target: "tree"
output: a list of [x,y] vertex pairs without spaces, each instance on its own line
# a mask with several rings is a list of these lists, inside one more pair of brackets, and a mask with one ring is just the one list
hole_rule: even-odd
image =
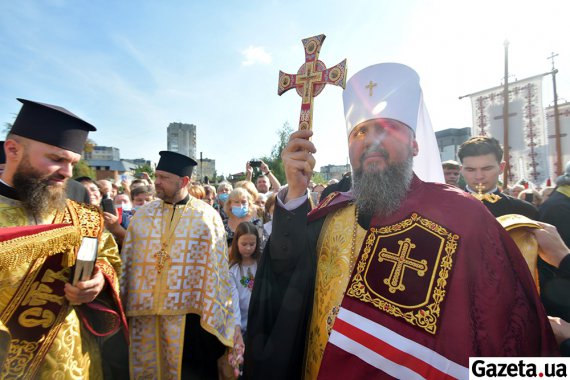
[[93,147],[97,145],[97,143],[93,140],[91,138],[87,138],[84,147],[84,153],[92,153],[93,151]]
[[145,172],[149,175],[152,180],[153,178],[154,180],[155,176],[154,170],[151,165],[147,163],[136,168],[134,170],[135,175],[140,173]]
[[90,167],[89,167],[88,163],[84,159],[80,159],[80,160],[73,168],[72,176],[75,178],[83,177],[85,176],[94,179],[96,178],[96,173],[94,169]]
[[312,179],[312,181],[316,184],[326,184],[327,182],[327,181],[323,175],[319,172],[313,172]]
[[11,129],[13,124],[8,122],[5,122],[4,125],[4,129],[2,131],[4,138],[7,136]]
[[269,167],[275,176],[281,184],[286,184],[286,178],[284,169],[283,164],[281,158],[281,154],[283,150],[286,146],[288,142],[290,135],[293,131],[288,122],[285,122],[282,127],[277,133],[279,139],[276,145],[273,146],[270,156],[266,156],[261,158]]

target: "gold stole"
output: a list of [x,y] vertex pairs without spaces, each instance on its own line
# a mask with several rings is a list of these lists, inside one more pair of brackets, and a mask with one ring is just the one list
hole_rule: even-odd
[[318,259],[315,286],[315,291],[306,352],[305,379],[316,379],[325,347],[328,341],[329,335],[345,293],[355,261],[359,253],[366,234],[365,230],[356,223],[355,206],[351,205],[333,212],[326,217],[317,245]]
[[168,214],[164,212],[164,201],[162,204],[163,208],[162,212],[161,241],[161,249],[153,255],[156,260],[156,265],[157,273],[161,274],[165,265],[170,259],[170,253],[169,253],[174,234],[182,216],[186,213],[188,207],[191,202],[189,199],[188,202],[182,207],[180,212],[176,212],[178,207],[175,205],[169,206]]
[[564,186],[559,186],[556,191],[568,197],[570,197],[570,185],[562,185]]
[[[68,303],[64,295],[63,287],[69,278],[69,268],[74,262],[77,253],[78,243],[73,248],[59,251],[52,255],[37,255],[16,292],[0,316],[0,320],[6,325],[11,335],[11,342],[8,356],[2,370],[1,377],[29,379],[34,377],[59,332],[63,322],[68,312]],[[102,232],[103,221],[102,216],[96,209],[92,208],[85,209],[82,205],[68,201],[66,210],[55,214],[53,224],[70,224],[80,227],[82,236],[99,238]],[[30,237],[26,239],[32,239],[32,245],[34,237]],[[34,248],[29,250],[34,253]]]

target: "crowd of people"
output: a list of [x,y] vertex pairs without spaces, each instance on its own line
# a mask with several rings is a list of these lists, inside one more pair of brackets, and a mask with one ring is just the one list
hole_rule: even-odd
[[[371,66],[353,75],[343,95],[351,171],[327,183],[312,182],[315,148],[310,130],[294,131],[282,153],[287,184],[282,185],[265,161],[247,161],[244,181],[207,184],[191,181],[196,161],[177,152],[162,151],[155,173],[142,172],[131,178],[71,178],[88,134],[96,128],[62,107],[25,100],[2,149],[0,175],[0,377],[140,379],[321,378],[467,378],[469,356],[570,356],[570,162],[553,187],[526,181],[503,187],[499,179],[505,166],[501,144],[490,136],[474,136],[460,146],[457,161],[442,162],[445,184],[432,182],[414,167],[414,158],[424,146],[415,132],[426,127],[425,109],[418,75],[406,65],[390,63]],[[83,270],[84,261],[93,265],[87,276],[76,279],[71,271]],[[383,83],[379,88],[365,90],[368,83]]]

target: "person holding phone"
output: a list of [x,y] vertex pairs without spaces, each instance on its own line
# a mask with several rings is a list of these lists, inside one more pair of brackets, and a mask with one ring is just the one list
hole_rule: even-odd
[[255,183],[257,189],[259,193],[268,195],[273,192],[276,192],[280,189],[281,185],[267,164],[261,160],[252,159],[246,163],[246,180],[253,182],[254,168],[258,168],[261,174],[257,176]]

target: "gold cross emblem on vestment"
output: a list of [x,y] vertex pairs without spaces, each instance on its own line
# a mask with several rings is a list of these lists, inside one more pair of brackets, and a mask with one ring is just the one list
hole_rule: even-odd
[[156,259],[156,264],[157,272],[160,274],[166,263],[170,258],[170,256],[163,245],[159,251],[154,254],[154,258]]
[[399,240],[398,243],[400,247],[397,254],[390,252],[384,247],[379,253],[378,261],[380,262],[385,261],[393,263],[394,265],[388,278],[384,279],[384,284],[388,285],[390,293],[395,293],[397,290],[404,291],[406,287],[403,283],[404,270],[408,268],[416,271],[419,276],[423,277],[428,268],[427,267],[427,261],[424,259],[418,261],[410,258],[409,255],[412,249],[416,247],[416,245],[412,243],[410,238],[406,238],[403,240]]
[[377,86],[377,83],[375,83],[372,81],[370,81],[368,85],[364,87],[367,88],[369,91],[369,96],[372,97],[373,95],[373,88]]

